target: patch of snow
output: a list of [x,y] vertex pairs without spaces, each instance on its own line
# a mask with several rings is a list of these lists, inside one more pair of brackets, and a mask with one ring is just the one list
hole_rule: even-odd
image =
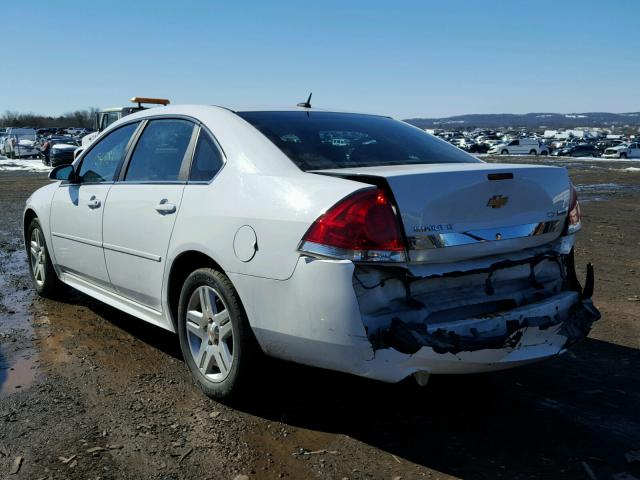
[[623,169],[624,171],[633,172],[640,172],[640,167],[630,167]]
[[9,159],[3,156],[0,156],[0,171],[14,171],[37,172],[48,172],[52,170],[52,168],[43,164],[41,160],[37,159]]

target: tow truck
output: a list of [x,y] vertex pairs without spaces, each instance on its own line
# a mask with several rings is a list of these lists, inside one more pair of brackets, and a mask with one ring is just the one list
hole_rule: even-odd
[[151,105],[161,105],[166,106],[171,102],[167,99],[142,97],[134,97],[129,100],[137,106],[130,106],[107,108],[100,110],[95,113],[94,125],[95,131],[87,135],[82,138],[81,147],[76,151],[76,155],[83,150],[103,131],[110,125],[116,121],[130,114],[149,108],[142,105],[144,104]]

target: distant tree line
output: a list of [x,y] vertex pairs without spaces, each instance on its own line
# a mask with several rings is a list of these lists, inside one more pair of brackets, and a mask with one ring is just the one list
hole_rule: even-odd
[[0,127],[33,127],[37,128],[44,127],[65,127],[92,128],[94,125],[94,115],[97,109],[93,107],[87,109],[70,112],[64,114],[56,117],[52,116],[39,115],[34,113],[23,113],[12,111],[5,111],[0,117]]

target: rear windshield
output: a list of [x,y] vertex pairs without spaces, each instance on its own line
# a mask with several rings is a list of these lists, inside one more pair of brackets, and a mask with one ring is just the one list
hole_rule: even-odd
[[478,159],[443,141],[405,123],[385,117],[359,114],[295,111],[287,112],[243,112],[237,113],[261,132],[278,147],[303,171],[341,168],[415,164],[454,163],[477,163]]

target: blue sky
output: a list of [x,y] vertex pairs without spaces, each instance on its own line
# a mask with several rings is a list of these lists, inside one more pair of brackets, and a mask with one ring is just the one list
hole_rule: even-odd
[[269,1],[111,0],[102,2],[29,0],[6,2],[2,8],[2,58],[0,70],[0,110],[57,114],[90,106],[105,107],[125,104],[132,95],[169,97],[173,103],[196,103],[234,105],[295,104],[313,90],[315,106],[387,114],[400,118],[442,116],[469,113],[524,113],[534,111],[570,112],[597,111],[640,111],[640,0],[436,1]]

